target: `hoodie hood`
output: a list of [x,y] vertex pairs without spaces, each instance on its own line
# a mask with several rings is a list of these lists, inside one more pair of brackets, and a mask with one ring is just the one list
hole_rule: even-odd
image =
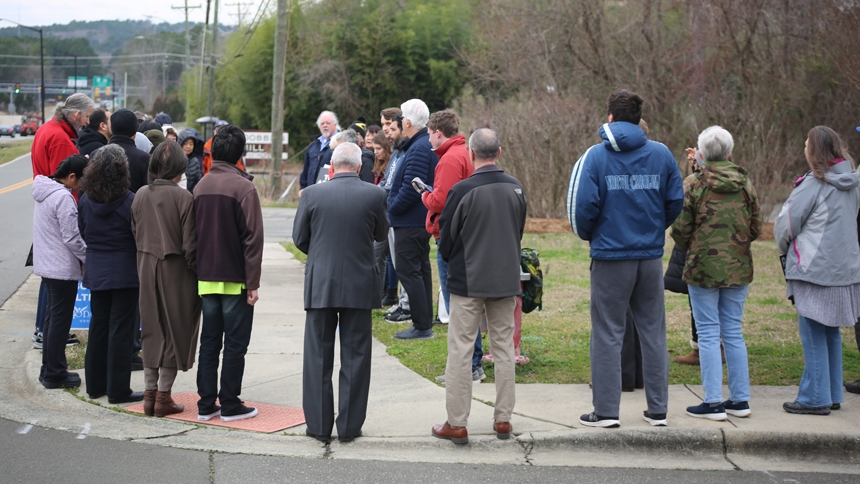
[[707,162],[703,168],[702,174],[700,179],[709,189],[716,193],[736,193],[741,191],[748,181],[748,177],[745,171],[730,161],[718,161],[716,162]]
[[178,133],[178,142],[181,146],[188,138],[194,139],[194,148],[190,156],[191,158],[196,156],[202,158],[204,146],[204,140],[198,131],[193,128],[187,128]]
[[860,175],[852,170],[849,161],[843,161],[831,167],[827,174],[825,181],[839,190],[844,191],[850,190],[860,185]]
[[108,203],[100,203],[88,198],[88,200],[91,211],[97,216],[101,218],[109,217],[123,205],[131,192],[127,191],[118,198]]
[[44,201],[53,194],[62,190],[69,191],[63,184],[43,175],[37,175],[32,186],[31,193],[35,201],[40,203]]
[[635,150],[645,145],[648,141],[647,137],[639,126],[628,122],[620,121],[619,122],[607,123],[601,126],[599,133],[603,141],[604,147],[608,150],[616,152],[626,152]]
[[103,145],[107,144],[108,140],[105,136],[98,132],[94,130],[89,126],[87,124],[80,132],[78,136],[78,146],[80,147],[84,146],[89,143],[93,142],[97,142]]

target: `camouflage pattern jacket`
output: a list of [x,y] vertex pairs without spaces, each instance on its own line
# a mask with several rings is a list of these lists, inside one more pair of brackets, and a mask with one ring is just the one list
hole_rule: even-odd
[[671,236],[678,246],[687,250],[683,279],[689,285],[706,288],[721,288],[747,285],[753,281],[753,262],[750,243],[760,235],[762,226],[756,193],[745,171],[730,161],[706,162],[701,172],[688,176],[684,182],[684,205],[680,215],[672,226]]

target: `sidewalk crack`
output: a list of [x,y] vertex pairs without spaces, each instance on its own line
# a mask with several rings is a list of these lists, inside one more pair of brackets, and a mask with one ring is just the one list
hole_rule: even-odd
[[172,437],[181,436],[193,431],[198,430],[198,428],[190,428],[179,432],[168,434],[149,437],[145,437],[134,439],[129,439],[132,441],[153,440]]
[[209,482],[210,484],[214,484],[215,482],[215,471],[214,452],[210,450],[209,455]]
[[727,440],[725,430],[721,428],[720,430],[722,438],[722,446],[723,456],[726,461],[733,466],[733,470],[741,471],[742,469],[728,457],[727,452]]
[[521,440],[517,439],[517,441],[523,449],[524,455],[524,459],[527,465],[532,466],[534,465],[530,458],[530,454],[532,453],[534,446],[534,442],[532,433],[529,433],[529,436],[532,440],[525,442]]
[[331,459],[332,457],[333,452],[331,448],[331,443],[326,441],[325,446],[325,451],[322,457],[324,459]]

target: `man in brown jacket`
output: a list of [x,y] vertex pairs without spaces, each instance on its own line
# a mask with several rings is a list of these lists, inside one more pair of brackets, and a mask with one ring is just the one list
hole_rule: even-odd
[[[212,152],[213,162],[210,172],[197,185],[194,192],[198,240],[207,242],[198,245],[197,257],[199,293],[203,300],[203,314],[197,382],[200,399],[198,403],[198,419],[207,420],[220,415],[222,422],[251,418],[257,414],[257,409],[244,406],[239,398],[244,370],[244,359],[250,339],[254,305],[258,299],[263,247],[263,223],[259,198],[252,181],[253,177],[235,166],[243,154],[246,139],[243,132],[234,125],[221,126],[213,139]],[[223,340],[224,353],[219,392],[218,387],[218,364]],[[218,396],[221,406],[214,404]]]

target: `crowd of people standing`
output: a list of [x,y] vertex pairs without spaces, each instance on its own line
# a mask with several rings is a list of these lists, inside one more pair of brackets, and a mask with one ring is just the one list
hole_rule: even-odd
[[[43,280],[35,336],[44,351],[40,380],[46,388],[78,387],[82,379],[66,368],[65,354],[78,280],[92,292],[92,316],[85,366],[88,396],[116,403],[143,401],[146,415],[164,416],[184,410],[170,396],[177,372],[191,369],[197,356],[198,419],[231,421],[258,415],[239,398],[261,273],[263,229],[259,197],[242,161],[245,139],[241,129],[223,122],[208,142],[190,127],[177,133],[164,113],[153,118],[124,109],[108,114],[83,94],[74,94],[37,133],[33,146],[34,270]],[[394,337],[401,340],[424,340],[436,337],[429,239],[438,247],[436,264],[442,289],[437,304],[450,314],[445,382],[447,421],[432,428],[432,436],[466,444],[472,381],[483,380],[481,324],[484,319],[492,346],[497,394],[493,428],[499,439],[510,438],[515,397],[514,311],[521,288],[521,244],[528,206],[522,184],[497,166],[503,149],[497,132],[478,128],[465,140],[457,113],[449,109],[431,113],[424,101],[413,99],[380,112],[380,127],[360,117],[343,130],[334,112],[322,111],[316,122],[321,134],[305,150],[293,236],[296,247],[306,253],[304,305],[306,311],[303,400],[308,436],[328,442],[336,425],[338,439],[347,443],[362,435],[370,389],[372,309],[387,307],[385,321],[410,325]],[[749,365],[742,324],[744,303],[754,274],[751,244],[763,231],[758,197],[746,171],[733,161],[734,137],[721,126],[708,127],[687,152],[694,172],[684,180],[669,148],[650,139],[642,116],[643,98],[619,89],[607,101],[607,122],[598,129],[602,142],[589,148],[573,166],[566,205],[572,229],[590,245],[592,410],[579,418],[586,427],[618,427],[621,391],[644,386],[647,404],[642,417],[653,426],[667,426],[669,357],[666,345],[665,280],[688,294],[705,398],[685,411],[692,417],[720,420],[751,416]],[[834,131],[821,125],[810,130],[804,152],[811,171],[799,179],[776,221],[774,233],[784,261],[788,297],[796,304],[806,366],[796,401],[784,403],[786,412],[825,415],[840,407],[843,397],[840,326],[853,325],[860,317],[860,248],[857,238],[860,180],[844,144]],[[339,409],[335,418],[332,378],[336,334],[340,339]],[[665,279],[662,261],[667,229],[676,245]],[[145,391],[132,391],[129,375],[138,367],[144,371]],[[722,398],[722,359],[728,367],[729,399]],[[636,359],[631,379],[623,368]]]

